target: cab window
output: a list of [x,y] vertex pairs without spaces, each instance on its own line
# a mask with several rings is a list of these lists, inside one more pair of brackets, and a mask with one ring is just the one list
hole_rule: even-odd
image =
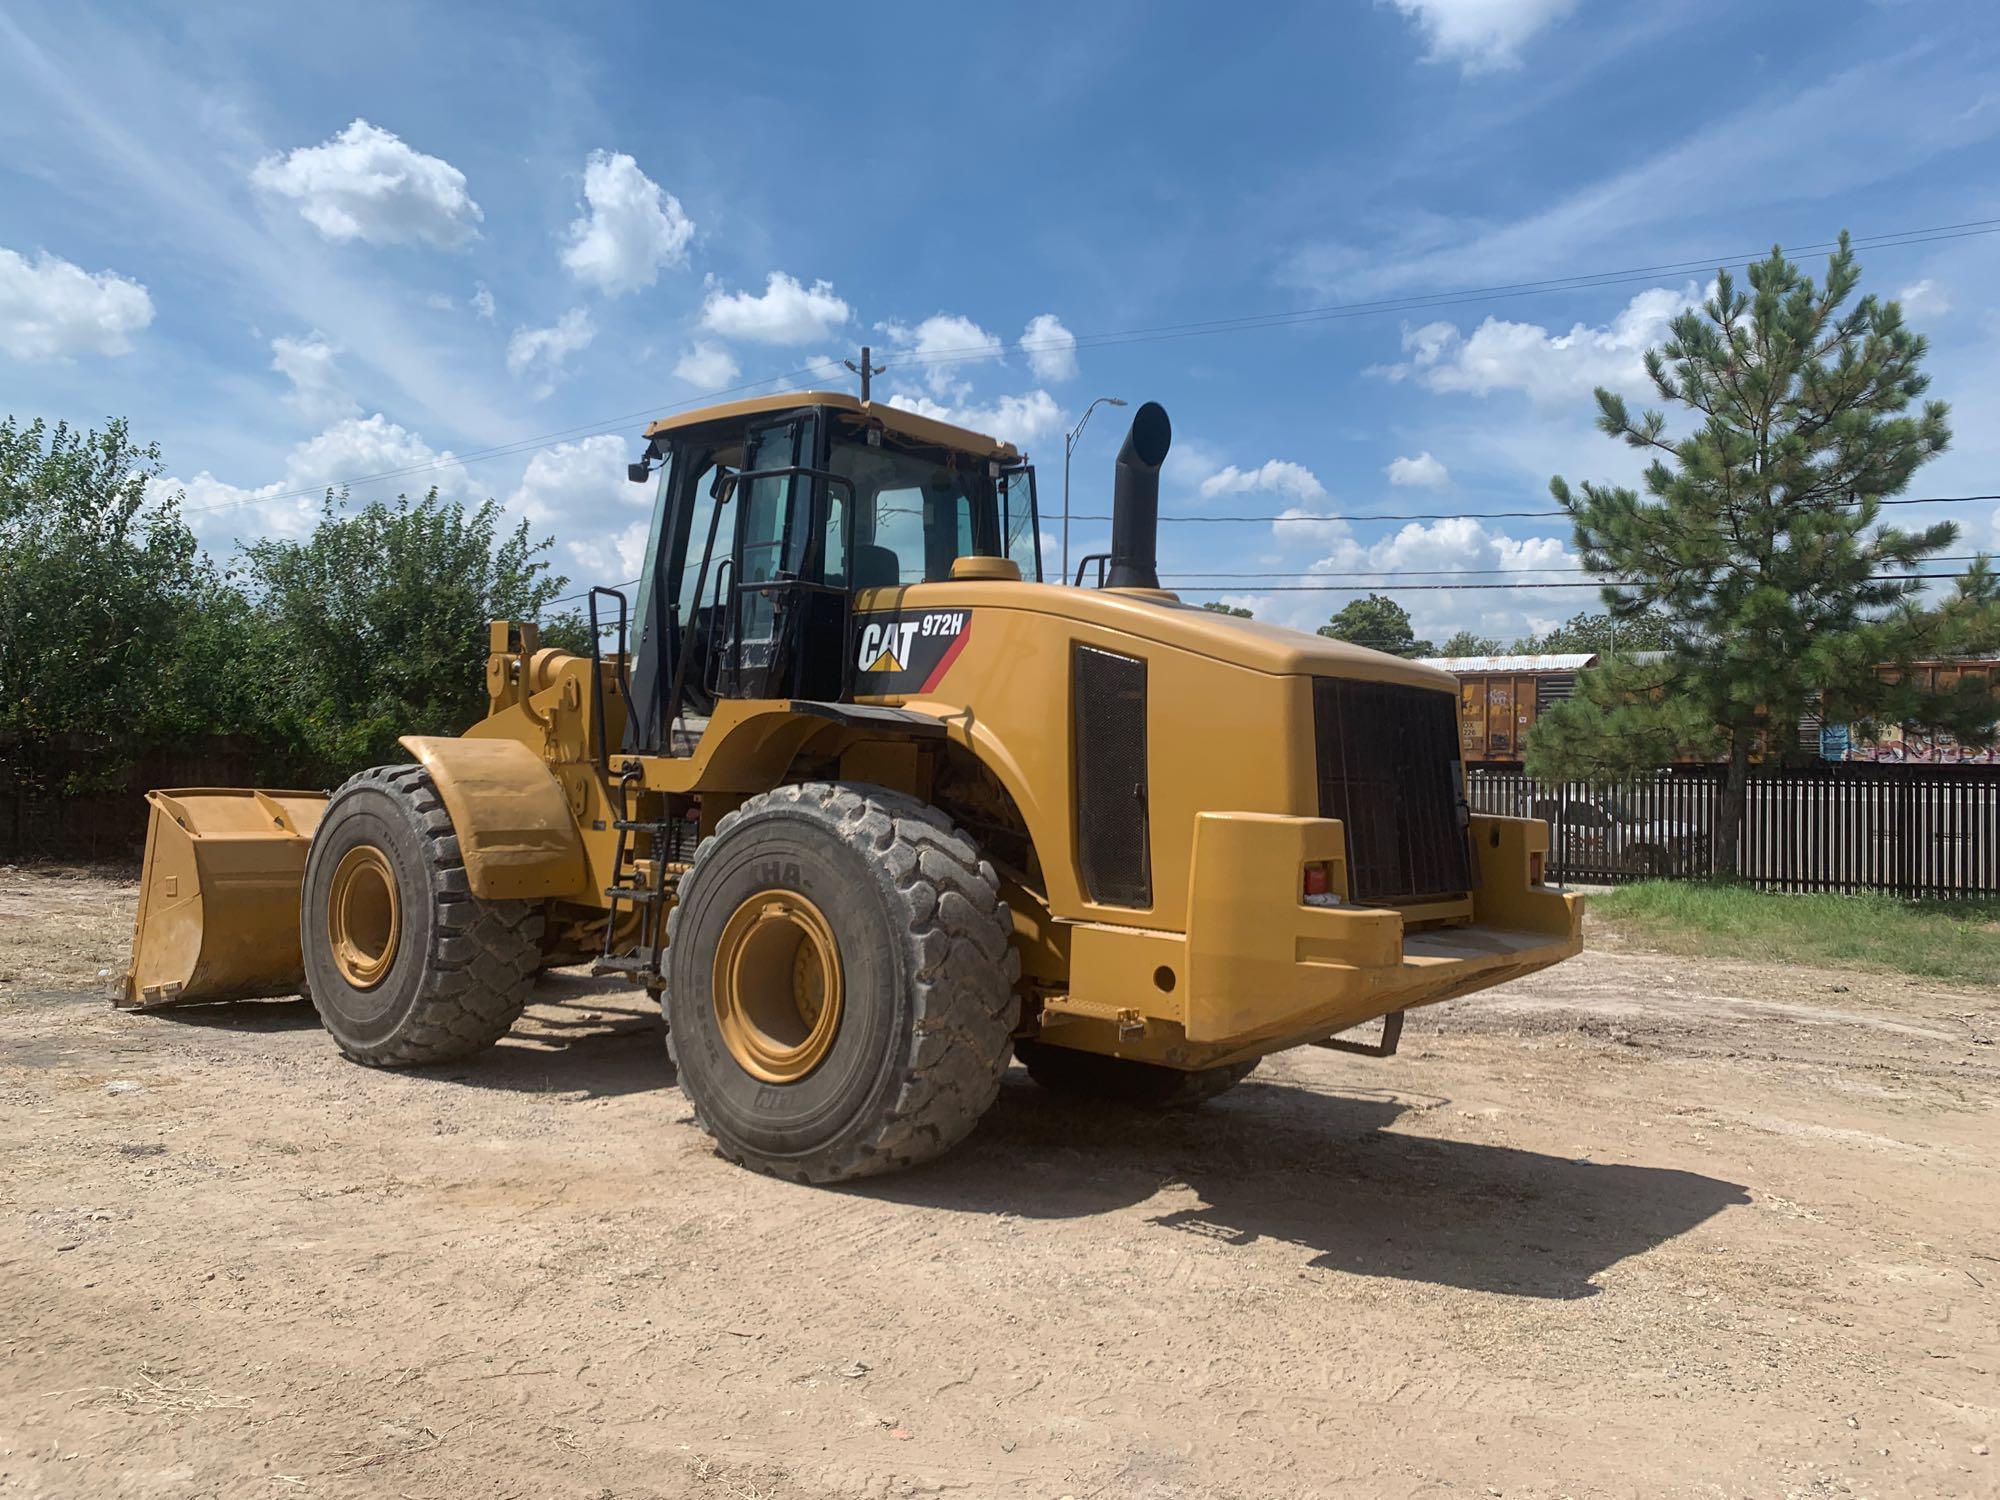
[[893,586],[948,579],[955,559],[968,555],[1009,556],[1021,564],[1024,577],[1037,578],[1031,478],[1012,490],[1017,516],[1010,536],[997,511],[1004,480],[994,478],[984,460],[942,449],[898,447],[891,435],[875,446],[850,435],[833,443],[829,468],[853,483],[852,549],[846,570],[854,588]]

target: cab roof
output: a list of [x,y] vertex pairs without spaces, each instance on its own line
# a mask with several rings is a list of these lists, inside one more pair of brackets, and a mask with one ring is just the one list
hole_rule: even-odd
[[648,439],[683,429],[752,416],[819,407],[849,412],[880,423],[887,430],[912,439],[1007,462],[1016,461],[1022,456],[1013,445],[986,435],[880,402],[864,402],[854,396],[837,392],[800,391],[746,399],[672,415],[650,424],[645,433]]

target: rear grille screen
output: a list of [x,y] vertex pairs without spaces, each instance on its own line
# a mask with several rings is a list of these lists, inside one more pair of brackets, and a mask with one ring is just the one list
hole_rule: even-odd
[[1388,904],[1461,896],[1471,888],[1467,834],[1462,820],[1456,695],[1404,686],[1322,678],[1313,683],[1320,816],[1344,823],[1351,899],[1363,904]]
[[1074,649],[1072,698],[1075,730],[1077,821],[1081,872],[1090,899],[1102,904],[1142,908],[1152,905],[1147,810],[1147,683],[1145,661],[1079,645]]

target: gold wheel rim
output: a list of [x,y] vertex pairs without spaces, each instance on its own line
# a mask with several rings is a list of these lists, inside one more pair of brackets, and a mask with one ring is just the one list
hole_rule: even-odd
[[327,918],[329,947],[335,967],[347,983],[359,990],[371,989],[383,980],[396,958],[400,935],[400,908],[395,873],[386,855],[373,845],[361,844],[347,851],[336,868],[330,888]]
[[826,1058],[838,1032],[843,1004],[843,979],[838,949],[830,924],[815,903],[794,891],[772,890],[752,894],[729,918],[718,941],[712,987],[718,1028],[733,1057],[746,1072],[767,1083],[790,1083],[805,1077]]

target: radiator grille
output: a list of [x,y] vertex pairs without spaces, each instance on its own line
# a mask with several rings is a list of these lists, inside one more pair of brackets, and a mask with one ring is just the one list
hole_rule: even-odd
[[1080,645],[1073,656],[1073,706],[1075,729],[1077,821],[1081,872],[1089,897],[1102,904],[1144,908],[1151,905],[1149,838],[1147,824],[1146,662]]
[[1323,678],[1313,683],[1320,816],[1341,820],[1345,826],[1350,897],[1361,904],[1389,904],[1460,896],[1471,888],[1469,853],[1463,819],[1455,694],[1396,685]]

